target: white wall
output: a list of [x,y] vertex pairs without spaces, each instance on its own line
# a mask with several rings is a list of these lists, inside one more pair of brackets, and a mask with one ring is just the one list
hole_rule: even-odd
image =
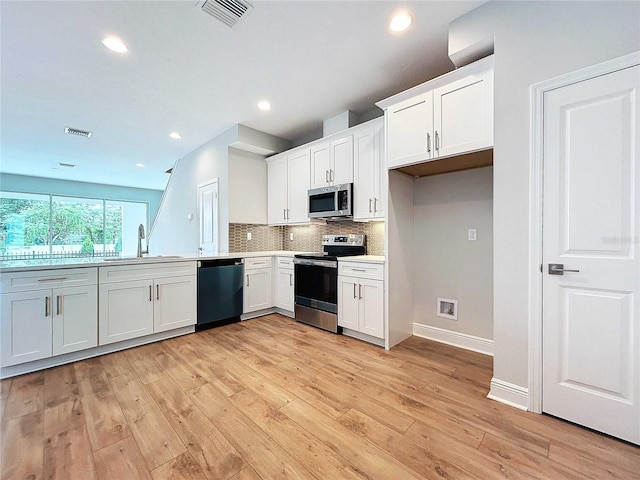
[[[166,189],[149,241],[150,249],[153,255],[197,255],[199,242],[197,202],[197,185],[218,177],[220,234],[219,246],[220,252],[228,252],[229,195],[228,166],[228,145],[237,138],[235,126],[201,146],[177,162]],[[188,220],[188,215],[192,215],[192,219]]]
[[[493,198],[492,192],[493,174],[492,166],[478,169],[425,177],[414,180],[414,224],[413,247],[414,269],[414,322],[487,339],[493,339],[493,224],[492,220]],[[436,316],[438,296],[458,301],[458,320],[453,320]],[[468,241],[468,228],[477,228],[477,241]]]
[[530,201],[529,197],[530,169],[529,151],[530,127],[529,88],[532,84],[638,50],[640,46],[640,2],[489,2],[450,24],[450,43],[459,49],[491,36],[495,38],[494,204],[494,378],[526,389],[528,382],[528,304],[530,267],[528,247],[530,234],[529,219]]
[[229,147],[229,223],[262,224],[267,224],[267,164],[263,156]]

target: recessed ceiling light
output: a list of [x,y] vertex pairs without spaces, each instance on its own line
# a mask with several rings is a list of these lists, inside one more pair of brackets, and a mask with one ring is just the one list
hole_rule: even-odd
[[269,111],[271,108],[271,103],[265,100],[263,100],[258,103],[258,108],[263,111]]
[[407,12],[401,12],[394,15],[391,19],[389,23],[389,28],[392,32],[397,33],[403,32],[407,30],[411,26],[413,19],[411,15]]
[[140,168],[144,168],[145,166],[145,165],[141,163],[137,163],[135,166]]
[[115,36],[107,36],[102,39],[102,44],[107,48],[115,52],[120,53],[124,53],[128,52],[128,47],[119,37]]
[[169,134],[170,138],[180,140],[178,139],[182,139],[182,135],[178,132],[172,132]]

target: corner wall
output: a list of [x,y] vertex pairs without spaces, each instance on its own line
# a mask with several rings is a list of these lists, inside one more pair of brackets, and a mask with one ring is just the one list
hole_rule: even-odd
[[494,155],[494,380],[524,393],[525,408],[528,383],[528,311],[531,269],[536,267],[529,262],[530,166],[529,152],[530,132],[530,86],[544,80],[636,51],[640,46],[640,2],[539,2],[488,2],[450,24],[449,42],[461,49],[493,36],[495,48]]

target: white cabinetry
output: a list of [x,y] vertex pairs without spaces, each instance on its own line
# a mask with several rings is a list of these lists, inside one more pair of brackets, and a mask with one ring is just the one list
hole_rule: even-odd
[[330,138],[318,142],[311,147],[311,188],[323,187],[329,185],[338,185],[353,182],[353,168],[354,164],[353,141],[353,134],[328,137]]
[[383,119],[379,118],[353,128],[354,148],[354,220],[366,220],[378,218],[384,218],[385,207],[387,194],[386,165],[383,144]]
[[139,265],[113,266],[100,268],[99,337],[100,345],[108,344],[191,325],[196,324],[196,273],[195,262],[176,262],[147,265]]
[[310,187],[310,148],[292,150],[272,157],[268,161],[268,221],[269,225],[308,223],[308,191]]
[[97,346],[97,268],[78,268],[69,269],[8,273],[1,274],[1,309],[0,313],[1,351],[0,361],[3,367],[14,365]]
[[375,339],[384,339],[384,299],[383,264],[373,263],[339,261],[338,284],[338,325],[344,328],[343,332],[367,340],[371,337]]
[[244,293],[243,312],[245,314],[273,307],[272,298],[272,257],[255,257],[245,259],[245,279],[243,293]]
[[276,262],[274,287],[275,307],[283,310],[287,312],[294,312],[294,271],[293,258],[289,257],[275,257]]
[[387,119],[388,167],[393,168],[487,149],[493,147],[493,57],[488,57],[381,102],[377,104],[385,109]]

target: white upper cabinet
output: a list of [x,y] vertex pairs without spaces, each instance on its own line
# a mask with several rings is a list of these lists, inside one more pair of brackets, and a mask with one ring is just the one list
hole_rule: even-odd
[[387,120],[388,168],[395,168],[487,149],[493,147],[493,57],[488,57],[390,98],[377,103],[385,112]]
[[329,137],[325,140],[319,142],[311,147],[311,188],[317,188],[332,185],[338,185],[353,182],[354,155],[353,146],[353,135],[349,134]]
[[310,187],[310,148],[303,148],[289,151],[275,156],[268,159],[268,225],[274,225],[308,223],[308,191]]
[[379,118],[361,125],[354,128],[353,136],[354,140],[354,220],[368,220],[378,218],[384,218],[385,200],[387,195],[386,164],[384,160],[383,136],[383,119]]

